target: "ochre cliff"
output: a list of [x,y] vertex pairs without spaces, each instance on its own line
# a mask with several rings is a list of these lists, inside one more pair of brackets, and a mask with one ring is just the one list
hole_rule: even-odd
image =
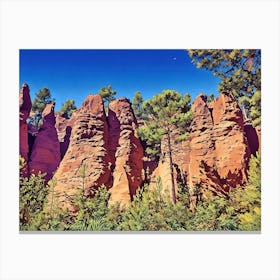
[[47,104],[42,114],[43,122],[40,128],[33,144],[32,149],[31,155],[29,161],[29,169],[30,173],[38,174],[39,171],[46,173],[45,180],[47,182],[52,178],[53,174],[56,170],[60,162],[60,147],[55,126],[54,104],[50,103],[51,104]]
[[[189,186],[190,193],[193,197],[194,203],[198,192],[203,198],[209,189],[214,194],[226,194],[230,189],[246,183],[248,166],[251,153],[255,153],[259,148],[259,139],[255,130],[251,125],[244,126],[243,116],[237,102],[231,93],[221,93],[219,97],[209,104],[205,95],[201,94],[195,99],[192,105],[193,118],[190,128],[190,133],[187,140],[176,144],[177,131],[173,131],[171,139],[172,147],[172,155],[174,166],[173,170],[175,179],[175,187],[177,188],[178,181]],[[162,157],[158,166],[153,173],[151,186],[155,187],[156,177],[160,176],[163,184],[171,192],[171,177],[166,145],[163,140],[162,145]]]
[[125,207],[130,202],[137,189],[142,183],[143,155],[143,149],[141,143],[136,134],[137,121],[133,113],[129,100],[125,98],[120,98],[110,103],[108,116],[109,122],[109,145],[114,182],[110,190],[111,196],[111,202],[121,202]]
[[71,206],[71,196],[79,190],[84,190],[84,195],[92,195],[94,189],[96,189],[103,184],[109,188],[112,184],[111,174],[109,164],[110,158],[108,152],[109,148],[108,139],[108,126],[104,110],[102,98],[100,95],[88,95],[81,107],[78,111],[72,128],[69,146],[54,176],[56,183],[55,190],[61,203],[61,206],[66,208]]
[[[118,202],[125,207],[129,205],[137,189],[147,182],[154,188],[157,184],[157,178],[161,177],[162,185],[171,193],[171,177],[167,145],[163,138],[161,147],[162,153],[158,163],[148,160],[144,156],[144,151],[141,143],[137,136],[136,129],[138,125],[129,100],[125,98],[120,98],[110,103],[107,117],[105,113],[102,97],[98,95],[88,95],[80,108],[75,111],[70,119],[64,118],[61,114],[54,115],[54,104],[47,104],[43,114],[43,123],[39,130],[35,127],[26,123],[32,106],[29,94],[29,88],[27,84],[23,84],[20,93],[20,154],[26,161],[30,171],[34,173],[46,172],[46,182],[54,177],[54,190],[60,203],[60,207],[73,210],[72,196],[80,190],[84,190],[84,195],[90,196],[103,184],[108,188],[111,195],[110,203]],[[213,102],[208,103],[205,95],[201,94],[195,99],[192,105],[193,119],[189,129],[190,133],[188,139],[182,142],[176,141],[179,132],[174,129],[171,135],[173,169],[176,191],[180,182],[188,186],[192,197],[192,203],[195,204],[198,195],[205,198],[209,190],[214,194],[225,195],[230,189],[246,183],[248,166],[250,155],[260,151],[261,141],[261,132],[260,127],[255,128],[249,123],[244,124],[243,116],[237,102],[231,93],[222,93]],[[21,175],[27,176],[27,167]]]
[[237,102],[231,93],[221,93],[219,97],[209,106],[204,95],[199,95],[193,103],[192,108],[194,116],[191,126],[191,132],[189,138],[189,154],[186,156],[189,158],[188,175],[188,184],[192,193],[199,192],[203,196],[207,189],[217,194],[226,194],[232,188],[244,184],[247,180],[248,163],[250,158],[251,153],[245,131],[244,126],[243,116]]

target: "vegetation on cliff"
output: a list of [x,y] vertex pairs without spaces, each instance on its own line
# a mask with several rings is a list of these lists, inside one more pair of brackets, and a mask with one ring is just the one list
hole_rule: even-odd
[[218,90],[219,92],[226,91],[231,91],[239,100],[239,102],[247,112],[244,112],[246,116],[252,119],[254,126],[260,125],[261,115],[261,50],[257,49],[230,49],[226,50],[210,49],[199,49],[197,50],[187,50],[190,56],[198,68],[204,68],[213,72],[215,76],[221,79]]
[[[19,205],[19,216],[20,230],[55,231],[59,230],[84,231],[157,231],[182,230],[193,231],[234,230],[249,231],[261,229],[261,172],[260,139],[261,109],[260,50],[188,50],[189,55],[198,68],[204,68],[213,72],[221,81],[219,86],[220,96],[200,94],[191,105],[190,94],[183,95],[175,90],[165,90],[145,100],[138,90],[131,101],[127,98],[114,98],[117,92],[109,85],[100,89],[97,95],[89,95],[74,115],[73,113],[77,108],[74,100],[67,99],[55,117],[54,110],[55,103],[48,88],[41,89],[34,100],[30,117],[31,101],[29,110],[21,111],[21,125],[20,132],[21,142]],[[20,94],[22,99],[30,99],[28,86],[24,84],[27,89]],[[55,121],[63,120],[62,125],[55,126]],[[65,151],[61,157],[63,146]]]
[[[223,230],[258,231],[261,227],[261,177],[260,166],[261,158],[259,153],[255,156],[251,156],[249,172],[249,182],[241,188],[235,188],[230,191],[227,197],[216,196],[210,195],[209,199],[205,201],[199,200],[195,209],[191,210],[189,206],[189,190],[187,185],[181,185],[178,193],[176,205],[170,198],[170,194],[162,192],[163,186],[159,177],[157,181],[157,187],[151,191],[147,185],[138,189],[131,204],[126,210],[117,203],[109,205],[110,194],[105,186],[99,188],[92,197],[83,196],[83,189],[80,185],[80,190],[72,199],[76,209],[75,215],[60,210],[55,193],[52,192],[55,182],[51,181],[47,187],[43,187],[43,174],[36,176],[32,175],[28,178],[21,178],[20,185],[20,230],[64,230],[87,231],[168,231],[172,230],[179,231],[185,230],[192,231],[210,231]],[[46,197],[48,193],[52,194],[52,202],[47,202]]]

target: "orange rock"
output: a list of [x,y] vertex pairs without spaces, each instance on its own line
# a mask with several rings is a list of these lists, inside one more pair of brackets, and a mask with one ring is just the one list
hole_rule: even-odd
[[[81,107],[77,112],[72,129],[69,146],[64,157],[61,162],[55,174],[56,185],[54,189],[60,202],[60,207],[65,208],[73,209],[73,205],[71,203],[71,196],[77,193],[78,190],[84,188],[84,194],[88,196],[92,195],[94,189],[96,189],[103,184],[109,188],[112,184],[111,179],[111,175],[109,165],[110,158],[108,152],[108,126],[104,110],[102,98],[100,95],[88,95]],[[82,175],[83,171],[84,168],[84,175]]]
[[222,93],[214,102],[212,106],[208,106],[205,98],[201,95],[197,97],[192,106],[194,117],[191,126],[191,131],[189,139],[190,151],[187,157],[189,159],[188,182],[191,191],[200,185],[202,188],[201,192],[203,193],[208,189],[215,193],[225,194],[231,188],[244,184],[247,180],[247,175],[248,163],[250,155],[250,151],[247,139],[245,135],[244,123],[242,113],[233,95],[229,93]]
[[141,186],[142,182],[143,158],[143,149],[141,143],[136,134],[137,121],[133,113],[129,100],[125,98],[120,98],[110,103],[108,116],[109,124],[109,145],[113,175],[113,185],[110,191],[111,195],[110,202],[112,203],[118,201],[125,207],[128,205],[136,191],[137,188]]
[[42,173],[46,173],[45,181],[48,182],[52,177],[60,162],[60,150],[59,143],[55,126],[54,105],[51,103],[47,104],[42,114],[43,123],[39,130],[34,142],[29,162],[29,169],[30,173],[38,174],[40,170]]
[[[171,201],[173,199],[172,194],[172,178],[170,170],[169,160],[170,159],[167,158],[160,160],[157,167],[152,174],[151,179],[149,186],[149,188],[153,190],[159,187],[159,183],[161,183],[161,187],[160,191],[165,195],[169,196]],[[178,189],[178,174],[175,167],[174,169],[173,167],[173,172],[175,180],[175,191],[177,195]]]

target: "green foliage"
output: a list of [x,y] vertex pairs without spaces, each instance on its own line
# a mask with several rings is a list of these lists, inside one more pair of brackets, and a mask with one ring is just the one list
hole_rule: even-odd
[[186,227],[190,230],[201,231],[228,230],[237,230],[237,223],[231,210],[230,205],[228,205],[228,201],[223,197],[215,196],[205,201],[199,201],[194,212],[191,217],[186,223]]
[[250,113],[250,118],[251,116],[253,126],[257,126],[261,124],[261,91],[259,90],[257,90],[254,94],[251,99]]
[[66,100],[64,104],[62,106],[60,110],[60,111],[64,117],[69,118],[67,119],[71,118],[72,114],[77,108],[75,104],[75,101],[73,100],[68,100],[70,99]]
[[[128,209],[122,209],[118,203],[109,206],[110,193],[105,186],[101,186],[98,190],[94,190],[90,196],[84,196],[84,186],[72,197],[75,208],[78,209],[76,215],[66,213],[60,208],[55,190],[56,181],[52,179],[46,187],[44,183],[44,177],[41,173],[37,176],[33,175],[28,178],[20,178],[20,230],[70,230],[93,231],[121,230],[128,231],[159,231],[180,230],[203,231],[260,230],[261,226],[261,158],[258,152],[256,157],[252,156],[249,164],[248,179],[248,185],[232,189],[226,197],[214,195],[210,192],[204,194],[207,199],[201,200],[201,185],[197,185],[193,192],[197,197],[197,204],[194,210],[190,211],[190,192],[188,186],[183,184],[178,184],[177,204],[173,203],[168,192],[164,192],[164,187],[160,178],[158,178],[155,189],[150,189],[148,185],[138,189]],[[86,165],[81,170],[81,177],[86,177]],[[46,197],[48,193],[50,198],[47,204]]]
[[45,185],[44,176],[46,175],[39,173],[36,177],[33,173],[29,178],[20,177],[19,203],[20,223],[20,230],[25,230],[29,229],[30,225],[32,225],[33,220],[39,215],[43,208],[47,194],[48,195],[49,187]]
[[143,118],[143,104],[144,100],[140,92],[138,92],[140,91],[136,92],[133,98],[132,104],[132,108],[136,117],[139,118]]
[[136,194],[129,208],[123,213],[122,217],[122,221],[117,228],[118,230],[133,231],[144,231],[142,230],[151,231],[174,230],[184,230],[184,225],[187,218],[188,213],[184,206],[179,201],[177,204],[173,204],[171,200],[169,195],[162,192],[162,185],[161,180],[158,180],[156,188],[153,190],[149,189],[147,185],[142,189],[138,189]]
[[249,170],[248,174],[249,180],[248,184],[243,188],[237,188],[233,190],[230,194],[230,198],[229,202],[232,206],[237,214],[238,222],[240,230],[260,230],[261,226],[261,158],[259,153],[257,151],[256,157],[252,155],[249,165]]
[[40,126],[42,123],[42,113],[46,105],[46,104],[56,101],[51,96],[50,90],[47,88],[42,88],[44,89],[40,89],[39,92],[36,93],[36,96],[34,100],[33,99],[32,109],[31,109],[35,114],[34,118],[31,117],[30,116],[28,121],[34,125],[36,126]]
[[189,94],[182,95],[176,91],[172,90],[164,90],[163,92],[154,96],[153,98],[149,99],[143,103],[143,110],[148,117],[147,125],[139,128],[138,130],[138,134],[141,140],[146,143],[147,147],[146,152],[154,156],[159,156],[161,152],[160,147],[161,141],[163,136],[171,132],[175,128],[181,132],[181,134],[185,134],[187,131],[192,118],[192,114],[190,110],[191,105],[190,104],[191,99]]
[[207,98],[207,102],[210,102],[214,100],[215,98],[214,94],[212,93],[208,95]]
[[40,89],[39,92],[36,93],[36,98],[33,100],[32,111],[36,113],[42,113],[47,103],[54,102],[54,100],[51,96],[50,90],[47,88],[42,88],[44,89]]
[[102,97],[105,104],[106,102],[106,106],[108,107],[110,102],[114,100],[115,100],[115,99],[114,95],[115,96],[117,92],[116,91],[112,89],[111,85],[106,86],[108,87],[103,87],[99,90],[98,95],[99,93]]
[[192,62],[199,68],[204,68],[208,70],[213,71],[215,76],[219,77],[221,81],[219,84],[219,91],[231,91],[237,97],[246,117],[251,118],[254,126],[260,125],[261,119],[261,51],[258,49],[242,49],[224,50],[208,49],[206,50],[188,50],[189,56],[192,58]]
[[146,126],[142,126],[138,128],[137,129],[137,133],[139,137],[143,142],[144,140],[145,149],[146,153],[150,155],[152,159],[154,159],[158,158],[161,152],[161,141],[162,137],[165,133],[165,130],[156,124],[151,123],[150,125]]
[[178,92],[174,90],[165,90],[161,93],[156,95],[144,102],[144,110],[148,113],[150,121],[154,121],[158,123],[163,129],[168,130],[173,125],[177,125],[182,127],[187,128],[191,120],[190,105],[191,98],[189,94],[182,95]]
[[[58,201],[54,192],[54,188],[56,183],[54,180],[51,180],[48,185],[45,185],[44,174],[39,173],[36,177],[33,173],[29,178],[20,177],[20,191],[19,195],[20,199],[19,207],[20,219],[20,230],[31,231],[41,231],[68,230],[67,219],[69,219],[69,215],[65,213],[59,208]],[[49,207],[47,200],[47,196],[49,192],[53,192],[52,193],[51,205]]]
[[106,187],[102,186],[97,190],[95,190],[92,197],[87,196],[85,197],[81,189],[73,198],[75,206],[79,209],[76,216],[74,221],[70,227],[71,230],[94,231],[102,231],[111,229],[110,225],[108,222],[107,217],[109,213],[108,203],[110,195]]
[[192,62],[196,64],[197,68],[204,68],[208,70],[213,71],[215,76],[219,77],[221,81],[219,85],[219,91],[231,91],[238,97],[246,95],[250,97],[254,94],[256,90],[260,90],[261,86],[261,51],[258,49],[234,49],[230,50],[212,49],[203,49],[197,50],[188,50],[189,55],[192,59]]

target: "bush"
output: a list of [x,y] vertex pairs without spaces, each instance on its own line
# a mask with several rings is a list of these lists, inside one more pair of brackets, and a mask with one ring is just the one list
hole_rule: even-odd
[[45,186],[44,178],[45,174],[39,173],[36,177],[33,173],[29,178],[20,177],[19,203],[20,230],[32,230],[33,228],[32,224],[42,210],[45,202],[45,200],[49,190],[49,185]]

